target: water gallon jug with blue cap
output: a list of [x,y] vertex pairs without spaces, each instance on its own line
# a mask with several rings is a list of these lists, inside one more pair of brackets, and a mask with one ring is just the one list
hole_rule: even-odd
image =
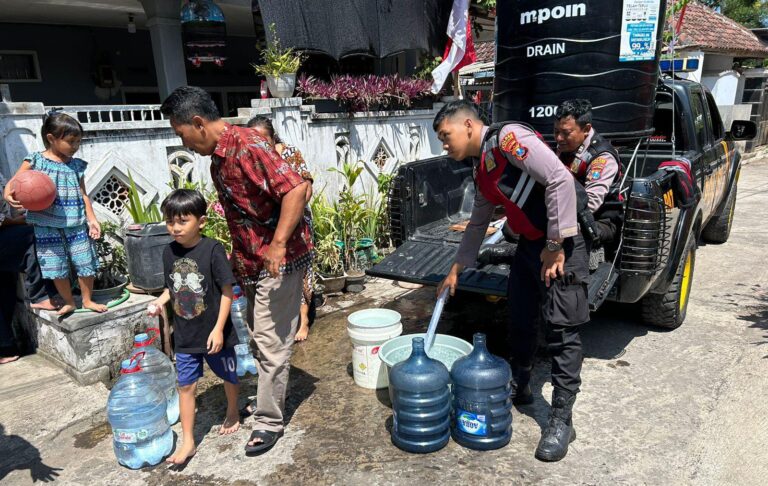
[[[135,336],[134,341],[134,351],[144,351],[144,356],[141,362],[141,367],[145,373],[153,375],[154,380],[162,389],[166,397],[168,403],[167,410],[167,415],[169,424],[175,424],[179,419],[179,401],[175,369],[173,364],[169,358],[153,344],[160,334],[159,328],[149,328],[146,333],[142,333]],[[150,332],[154,334],[150,339]]]
[[152,376],[143,372],[139,362],[144,353],[137,353],[129,360],[123,360],[120,377],[109,394],[107,405],[107,417],[113,432],[113,448],[119,463],[129,468],[134,469],[158,464],[171,452],[173,444],[173,435],[166,417],[167,401],[161,388],[156,385]]
[[444,447],[450,439],[450,429],[451,395],[449,386],[450,378],[447,368],[439,361],[428,357],[425,352],[423,337],[417,337],[412,340],[412,352],[409,358],[393,366],[390,372],[390,381],[389,386],[393,409],[393,423],[391,437],[393,444],[405,451],[416,453],[427,453],[436,451]]
[[512,433],[511,370],[509,364],[503,359],[490,353],[486,346],[486,336],[480,332],[473,335],[473,350],[469,355],[455,361],[451,369],[453,404],[451,429],[453,439],[461,445],[472,449],[483,450],[499,449],[509,443]]
[[240,343],[234,346],[237,360],[237,375],[242,378],[247,372],[257,376],[258,373],[256,363],[251,350],[250,343],[251,338],[247,328],[247,298],[243,293],[239,286],[233,286],[233,300],[231,306],[231,319]]

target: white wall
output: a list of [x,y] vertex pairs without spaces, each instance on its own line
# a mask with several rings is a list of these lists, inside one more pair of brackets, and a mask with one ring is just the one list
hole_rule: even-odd
[[[392,173],[404,162],[432,157],[442,152],[442,147],[432,129],[432,121],[440,104],[429,110],[418,110],[345,114],[317,114],[312,106],[303,106],[300,98],[253,100],[253,108],[241,109],[242,117],[231,121],[242,124],[248,119],[243,117],[264,114],[271,116],[277,132],[287,142],[296,146],[302,151],[315,178],[315,190],[333,198],[342,186],[341,178],[327,169],[339,168],[343,162],[362,160],[365,168],[362,181],[366,191],[374,191],[379,173]],[[130,172],[145,202],[160,201],[169,192],[172,169],[195,182],[210,184],[210,157],[201,157],[182,147],[180,140],[160,114],[157,105],[64,107],[64,111],[82,120],[85,133],[77,156],[89,163],[84,183],[100,219],[118,222],[128,217],[122,210],[110,211],[107,203],[102,205],[98,202],[112,176],[127,187]],[[46,108],[40,103],[0,103],[0,171],[10,178],[28,153],[43,149],[39,133]],[[382,168],[375,163],[374,156],[381,146],[384,154]],[[363,192],[359,182],[356,190]]]
[[[339,168],[345,160],[349,162],[362,161],[365,168],[362,183],[367,190],[373,190],[379,173],[393,173],[404,162],[428,158],[442,153],[442,147],[432,128],[432,122],[437,111],[442,105],[437,103],[433,109],[400,111],[355,113],[351,115],[344,113],[315,113],[313,106],[303,106],[300,98],[253,100],[251,110],[240,109],[240,117],[263,115],[271,117],[276,131],[284,141],[299,148],[315,178],[315,188],[331,197],[339,191],[342,182],[339,175],[329,172],[329,168]],[[389,156],[381,169],[373,161],[374,156],[381,145]]]
[[728,70],[720,73],[714,76],[705,76],[702,80],[702,84],[710,90],[718,106],[725,105],[732,105],[738,102],[739,95],[743,90],[744,81],[742,76],[736,71]]

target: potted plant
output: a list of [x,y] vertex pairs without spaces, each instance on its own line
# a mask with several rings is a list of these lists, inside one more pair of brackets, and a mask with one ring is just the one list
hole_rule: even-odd
[[341,292],[345,287],[346,281],[346,277],[340,249],[330,236],[315,242],[315,264],[319,282],[325,295]]
[[114,223],[108,222],[101,223],[102,231],[102,237],[95,241],[96,250],[99,261],[99,267],[94,282],[93,296],[108,301],[119,298],[128,282],[127,273],[127,265],[125,251],[117,233],[118,227]]
[[321,287],[326,295],[338,292],[344,289],[345,279],[341,248],[336,243],[339,236],[338,218],[334,208],[327,200],[322,192],[314,196],[310,204],[313,216],[313,233],[315,248],[314,267]]
[[165,246],[172,241],[172,237],[168,234],[167,229],[156,203],[152,202],[145,205],[141,200],[139,192],[129,170],[128,211],[134,223],[126,226],[124,232],[124,242],[128,272],[133,287],[149,291],[157,290],[164,287],[162,256]]
[[298,52],[293,48],[286,48],[282,46],[276,32],[274,22],[269,27],[272,36],[272,40],[266,48],[262,50],[261,55],[263,63],[259,64],[252,63],[256,73],[265,76],[270,93],[275,97],[280,98],[291,97],[295,89],[296,79],[296,74],[304,58],[303,54]]

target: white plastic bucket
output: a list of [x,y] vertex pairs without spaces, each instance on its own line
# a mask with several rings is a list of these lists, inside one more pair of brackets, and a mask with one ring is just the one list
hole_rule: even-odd
[[352,313],[348,317],[348,332],[353,344],[352,362],[354,381],[359,386],[370,389],[388,388],[388,376],[386,367],[383,367],[378,355],[380,346],[389,339],[399,336],[402,332],[401,316],[398,312],[387,309],[366,309]]

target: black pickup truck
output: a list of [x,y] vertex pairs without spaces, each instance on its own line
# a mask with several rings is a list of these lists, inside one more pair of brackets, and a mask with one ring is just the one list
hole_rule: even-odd
[[[733,141],[752,139],[757,127],[750,121],[734,121],[727,132],[712,95],[700,84],[682,80],[662,79],[657,89],[653,136],[643,141],[622,146],[615,141],[628,176],[622,186],[624,222],[618,244],[606,251],[605,260],[590,277],[590,305],[593,312],[606,300],[624,303],[640,303],[643,322],[666,328],[677,328],[685,318],[694,269],[696,250],[700,239],[713,243],[725,243],[729,236],[733,219],[741,157]],[[390,215],[396,251],[368,271],[370,275],[408,282],[436,285],[446,276],[463,234],[449,227],[469,219],[475,192],[471,161],[457,161],[441,156],[402,165],[395,179],[390,196]],[[459,290],[498,296],[506,295],[507,265],[488,265],[481,268],[468,268],[461,274]],[[683,207],[676,171],[658,168],[661,162],[680,157],[689,160],[696,187],[692,203]]]

